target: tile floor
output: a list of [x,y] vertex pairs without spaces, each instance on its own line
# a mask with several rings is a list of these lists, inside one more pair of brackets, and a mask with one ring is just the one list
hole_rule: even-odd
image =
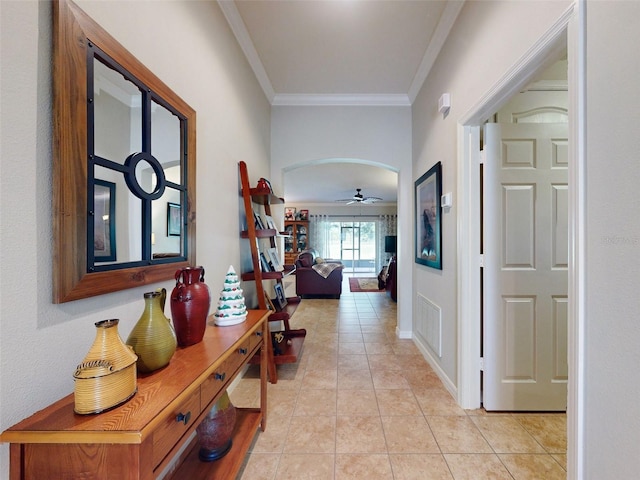
[[[278,366],[279,379],[277,384],[268,386],[268,430],[258,433],[238,480],[362,479],[430,480],[531,479],[566,479],[566,416],[559,414],[490,414],[481,410],[465,411],[458,406],[411,340],[400,340],[395,336],[396,304],[384,293],[351,293],[346,283],[340,300],[303,300],[292,320],[292,328],[306,328],[308,333],[299,363]],[[252,367],[229,395],[236,406],[258,406],[258,372]]]

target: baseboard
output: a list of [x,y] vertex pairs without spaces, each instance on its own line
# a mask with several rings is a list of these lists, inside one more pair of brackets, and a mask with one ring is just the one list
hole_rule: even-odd
[[457,401],[458,397],[457,387],[446,374],[439,364],[435,359],[428,348],[415,336],[412,336],[413,340],[416,345],[424,357],[427,362],[439,377],[445,387]]
[[396,336],[400,339],[412,339],[413,337],[413,333],[411,330],[405,331],[400,330],[398,326],[396,326]]

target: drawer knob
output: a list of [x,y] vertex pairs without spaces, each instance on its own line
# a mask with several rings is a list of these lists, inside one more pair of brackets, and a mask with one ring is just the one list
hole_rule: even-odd
[[191,413],[189,410],[186,414],[180,413],[177,414],[176,418],[176,422],[183,423],[184,425],[188,424],[191,418]]
[[247,353],[247,349],[245,348],[239,348],[238,352],[242,355],[246,355]]
[[262,333],[261,331],[257,331],[255,332],[256,336],[261,337],[262,337]]
[[225,377],[226,377],[226,373],[217,373],[217,371],[214,375],[214,378],[217,380],[224,381]]

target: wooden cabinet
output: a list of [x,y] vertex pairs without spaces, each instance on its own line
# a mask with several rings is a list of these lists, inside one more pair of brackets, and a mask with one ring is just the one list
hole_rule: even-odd
[[285,238],[285,264],[294,264],[298,254],[303,251],[309,248],[309,221],[285,221],[285,234],[288,234]]
[[[245,455],[259,427],[266,428],[266,346],[268,312],[264,310],[250,310],[246,321],[235,326],[215,327],[211,318],[202,343],[178,349],[167,367],[156,372],[138,377],[138,390],[134,397],[123,405],[98,415],[80,415],[73,413],[74,398],[71,394],[3,432],[0,441],[10,443],[10,480],[75,479],[109,479],[128,480],[153,479],[170,466],[169,478],[234,478],[241,467]],[[198,425],[247,362],[258,352],[261,359],[261,408],[239,408],[232,448],[224,458],[208,463],[199,461],[197,436],[192,435]]]

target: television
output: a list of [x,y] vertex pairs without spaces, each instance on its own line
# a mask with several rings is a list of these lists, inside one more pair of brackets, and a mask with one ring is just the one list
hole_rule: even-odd
[[397,238],[398,237],[394,235],[392,236],[385,236],[385,253],[396,253]]

